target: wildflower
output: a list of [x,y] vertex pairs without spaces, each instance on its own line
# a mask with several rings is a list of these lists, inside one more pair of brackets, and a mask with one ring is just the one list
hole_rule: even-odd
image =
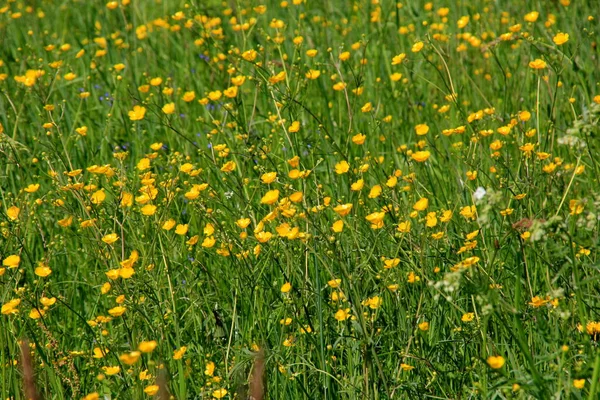
[[291,133],[297,133],[300,129],[300,125],[299,121],[295,121],[288,127],[288,131]]
[[423,211],[427,209],[429,204],[429,200],[426,198],[421,198],[413,205],[413,209],[416,211]]
[[39,276],[40,277],[45,277],[49,276],[52,272],[52,270],[46,265],[42,263],[40,263],[38,267],[35,268],[35,275]]
[[350,57],[350,52],[346,51],[339,54],[339,57],[338,57],[340,61],[347,61]]
[[343,160],[342,160],[335,165],[335,172],[338,174],[343,174],[349,171],[350,166],[349,165],[347,161]]
[[278,201],[279,195],[279,190],[275,189],[267,192],[261,199],[261,204],[264,204],[271,205]]
[[406,56],[406,54],[404,53],[400,53],[392,58],[392,65],[398,65],[402,63]]
[[133,110],[129,111],[128,115],[129,115],[130,120],[135,121],[143,120],[146,112],[146,108],[138,105],[134,106]]
[[187,348],[186,346],[182,346],[181,348],[174,350],[173,354],[173,358],[174,360],[178,360],[181,359],[187,350]]
[[292,287],[290,283],[288,282],[287,282],[282,285],[281,290],[282,293],[287,293],[291,291]]
[[233,161],[228,161],[221,167],[221,171],[224,172],[228,173],[234,171],[236,168],[236,163]]
[[178,224],[176,227],[175,232],[176,234],[181,236],[185,235],[188,231],[188,224]]
[[469,322],[473,321],[475,315],[473,314],[475,313],[466,313],[461,317],[461,321],[464,322]]
[[3,260],[2,265],[9,268],[16,268],[19,266],[21,259],[19,255],[10,255]]
[[471,205],[473,206],[466,206],[461,209],[460,214],[461,215],[466,219],[475,219],[477,215],[477,210],[475,205]]
[[426,124],[419,124],[415,126],[415,131],[418,136],[426,135],[429,131],[429,126]]
[[110,376],[118,374],[121,370],[122,369],[118,366],[104,366],[102,368],[106,374],[106,375]]
[[539,58],[532,61],[529,63],[529,67],[533,69],[542,69],[546,68],[547,65],[545,61]]
[[21,303],[21,299],[12,299],[2,305],[0,312],[3,315],[9,315],[16,314],[19,312],[18,307]]
[[17,220],[19,216],[20,212],[20,210],[19,208],[15,206],[12,206],[8,208],[6,212],[9,219],[13,221]]
[[158,385],[149,385],[145,387],[143,391],[150,396],[153,396],[158,393],[159,389],[160,389]]
[[208,376],[213,376],[215,368],[215,366],[214,362],[210,361],[206,363],[205,368],[204,374]]
[[565,43],[569,40],[569,34],[565,33],[558,33],[553,37],[553,41],[556,45],[560,45],[559,46]]
[[30,184],[23,190],[28,193],[33,193],[37,191],[39,189],[40,185],[38,184]]
[[118,240],[118,236],[116,233],[113,233],[103,236],[101,240],[105,243],[110,245],[111,244],[112,244]]
[[573,386],[578,389],[583,389],[585,385],[585,379],[574,379],[573,382]]
[[214,391],[213,390],[212,396],[217,399],[220,399],[226,396],[228,392],[227,391],[226,389],[222,388]]
[[164,105],[162,108],[163,113],[169,115],[169,114],[173,114],[175,111],[175,103],[171,102]]
[[136,363],[139,359],[141,355],[142,354],[138,351],[131,351],[133,352],[121,354],[119,357],[120,361],[127,365],[132,365]]
[[414,46],[411,49],[412,52],[414,53],[418,53],[423,47],[423,42],[418,42],[412,45]]
[[141,210],[142,214],[146,216],[150,216],[154,214],[156,211],[157,207],[153,205],[148,204],[141,208]]
[[238,87],[234,85],[224,90],[223,93],[226,97],[230,98],[234,98],[237,96],[238,92]]
[[341,322],[347,320],[349,317],[350,319],[349,309],[340,309],[335,313],[334,317],[337,321]]
[[372,187],[369,193],[368,197],[374,199],[372,198],[377,198],[381,193],[382,192],[382,188],[380,185],[376,185]]
[[431,155],[429,151],[418,151],[413,153],[412,152],[411,157],[412,159],[417,162],[423,162],[427,161],[430,157],[430,155]]
[[310,69],[305,75],[306,78],[309,79],[313,80],[318,78],[321,74],[322,73],[318,70],[316,70]]
[[341,220],[335,221],[331,228],[333,232],[338,233],[342,232],[344,226],[344,222]]
[[157,347],[157,343],[154,339],[150,341],[144,341],[140,342],[137,349],[143,353],[149,353],[153,351]]
[[503,367],[505,363],[505,359],[501,356],[489,356],[486,361],[489,366],[493,369],[499,369]]
[[120,306],[116,306],[116,307],[109,309],[108,312],[110,315],[114,317],[118,317],[124,314],[127,309],[125,308],[127,307]]
[[533,23],[534,22],[537,20],[539,16],[539,12],[535,11],[534,11],[527,13],[524,17],[524,19],[525,21]]

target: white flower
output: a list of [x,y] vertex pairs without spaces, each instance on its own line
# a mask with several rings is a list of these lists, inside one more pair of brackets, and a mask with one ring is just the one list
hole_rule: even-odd
[[473,197],[477,200],[481,200],[486,194],[486,190],[482,187],[478,187],[474,193],[473,192]]

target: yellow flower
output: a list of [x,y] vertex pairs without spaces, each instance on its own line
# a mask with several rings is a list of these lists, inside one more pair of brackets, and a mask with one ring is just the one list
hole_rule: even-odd
[[128,115],[129,115],[130,120],[134,121],[138,121],[143,119],[145,115],[146,111],[146,108],[138,105],[134,106],[133,110],[129,111]]
[[217,399],[220,399],[226,396],[228,392],[225,388],[221,388],[214,391],[213,390],[212,396]]
[[430,156],[431,155],[429,151],[419,151],[412,153],[411,156],[412,159],[417,162],[424,162],[428,160]]
[[489,356],[487,359],[487,364],[493,369],[499,369],[503,367],[505,363],[505,359],[501,356]]
[[534,60],[529,63],[529,67],[533,69],[542,69],[546,68],[547,64],[546,63],[544,60],[537,58],[539,59]]
[[279,190],[275,189],[276,190],[271,190],[266,193],[261,199],[261,204],[265,204],[269,205],[273,204],[278,201],[279,195]]
[[106,195],[104,189],[100,189],[92,194],[90,200],[92,203],[92,204],[98,205],[105,201]]
[[415,131],[418,136],[426,135],[429,131],[429,126],[426,124],[419,124],[415,126]]
[[385,212],[376,212],[368,215],[364,218],[373,225],[377,225],[381,224],[385,216]]
[[153,351],[157,346],[157,342],[154,340],[150,340],[152,341],[142,341],[138,346],[138,350],[144,353],[149,353]]
[[352,137],[352,142],[357,145],[363,145],[366,139],[366,135],[362,134],[363,133],[358,133]]
[[23,190],[28,193],[33,193],[37,191],[39,189],[40,185],[38,184],[30,184]]
[[424,43],[422,41],[418,41],[412,46],[411,51],[414,53],[420,52],[424,45]]
[[275,172],[269,172],[263,174],[260,179],[265,184],[269,184],[273,182],[277,179],[277,173]]
[[419,324],[418,323],[418,327],[421,331],[425,331],[429,330],[430,325],[428,321],[427,323],[426,321]]
[[237,96],[238,92],[238,87],[234,85],[224,90],[223,93],[226,97],[230,98],[234,98]]
[[393,57],[392,61],[392,65],[398,65],[402,63],[406,56],[406,55],[404,52]]
[[364,113],[370,112],[373,109],[372,104],[371,102],[368,102],[361,107],[361,111]]
[[335,221],[331,228],[333,232],[338,233],[342,232],[343,231],[344,223],[342,220]]
[[334,317],[336,320],[341,322],[351,317],[350,316],[348,310],[343,309],[339,309],[334,315]]
[[321,72],[319,70],[315,70],[311,69],[305,74],[305,78],[313,80],[318,78],[320,76]]
[[469,322],[473,321],[475,315],[473,314],[475,313],[466,313],[461,317],[461,321],[464,322]]
[[46,265],[42,263],[40,263],[38,267],[35,268],[35,275],[39,276],[40,277],[45,277],[49,276],[52,272],[52,270]]
[[210,236],[204,239],[201,245],[205,248],[210,248],[214,246],[216,242],[216,240],[214,237]]
[[534,22],[538,19],[539,15],[539,12],[535,11],[533,11],[528,13],[524,16],[524,20],[528,22]]
[[178,235],[184,235],[187,233],[188,229],[188,224],[178,224],[175,230],[175,233]]
[[228,173],[234,171],[236,168],[236,163],[233,161],[229,161],[223,165],[221,169],[222,172],[224,172]]
[[14,221],[17,220],[20,213],[20,209],[19,208],[15,206],[11,206],[11,207],[7,209],[7,215],[9,219]]
[[295,121],[289,126],[288,131],[291,133],[295,133],[299,131],[300,129],[300,125],[299,121]]
[[2,305],[0,312],[3,315],[7,315],[16,314],[19,312],[17,308],[20,304],[21,303],[21,299],[13,299],[11,300],[10,300],[6,303]]
[[413,209],[416,211],[423,211],[427,209],[429,204],[429,202],[427,198],[421,198],[413,205]]
[[347,52],[343,52],[339,55],[339,59],[342,61],[345,61],[349,59],[350,57],[350,52],[346,51]]
[[110,245],[118,240],[118,236],[116,233],[112,233],[104,236],[101,240],[105,243]]
[[353,205],[354,204],[349,203],[345,204],[339,205],[333,208],[334,211],[339,215],[343,217],[347,215],[351,212]]
[[175,103],[171,102],[164,105],[162,108],[163,113],[169,115],[169,114],[173,114],[175,111]]
[[158,393],[159,389],[159,386],[157,385],[149,385],[144,388],[144,393],[148,394],[149,396],[153,396]]
[[349,171],[350,166],[347,161],[343,160],[342,160],[335,165],[335,172],[338,174],[343,174]]
[[141,210],[142,214],[146,216],[150,216],[154,214],[156,211],[157,207],[153,205],[148,204],[141,208]]
[[460,213],[464,218],[469,219],[476,219],[477,215],[477,210],[475,205],[471,205],[473,206],[466,206],[461,209]]
[[210,361],[206,363],[204,374],[208,376],[213,376],[214,374],[215,366],[214,362]]
[[565,33],[558,33],[553,37],[553,41],[556,45],[560,45],[559,46],[565,43],[569,40],[569,34]]
[[574,379],[573,382],[573,386],[578,389],[583,389],[585,385],[585,379]]
[[380,185],[376,185],[372,187],[368,195],[369,198],[376,198],[380,195],[382,191],[382,187]]
[[118,374],[121,370],[122,369],[118,366],[109,366],[111,367],[106,366],[102,367],[102,368],[106,374],[106,375],[110,376]]
[[361,191],[364,186],[364,180],[362,179],[360,179],[355,182],[351,184],[351,190],[354,191]]
[[189,92],[185,92],[182,98],[184,102],[190,102],[194,100],[195,98],[195,92],[193,91],[187,91]]
[[187,350],[187,348],[186,346],[182,346],[181,348],[174,350],[173,357],[174,360],[178,360],[181,359]]
[[3,260],[2,265],[9,268],[16,268],[19,266],[21,259],[19,255],[10,255]]
[[239,228],[244,229],[249,226],[249,225],[251,221],[249,218],[241,218],[236,221],[236,224]]
[[96,346],[93,350],[93,358],[98,359],[100,359],[106,356],[109,352],[109,350],[108,349],[104,349],[97,347]]
[[109,309],[108,312],[111,316],[116,317],[118,317],[124,314],[127,309],[123,306],[116,306],[116,307]]
[[281,290],[282,293],[287,293],[291,291],[292,287],[290,283],[288,282],[287,282],[282,285]]
[[139,359],[141,355],[142,354],[138,351],[133,351],[133,352],[121,354],[119,357],[120,361],[127,365],[132,365],[136,363]]

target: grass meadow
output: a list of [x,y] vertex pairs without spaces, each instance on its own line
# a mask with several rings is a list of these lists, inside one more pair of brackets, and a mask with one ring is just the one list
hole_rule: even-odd
[[600,204],[600,77],[597,4],[582,0],[436,1],[191,0],[43,1],[7,0],[0,5],[0,399],[8,399],[482,399],[600,399],[600,265],[598,260]]

